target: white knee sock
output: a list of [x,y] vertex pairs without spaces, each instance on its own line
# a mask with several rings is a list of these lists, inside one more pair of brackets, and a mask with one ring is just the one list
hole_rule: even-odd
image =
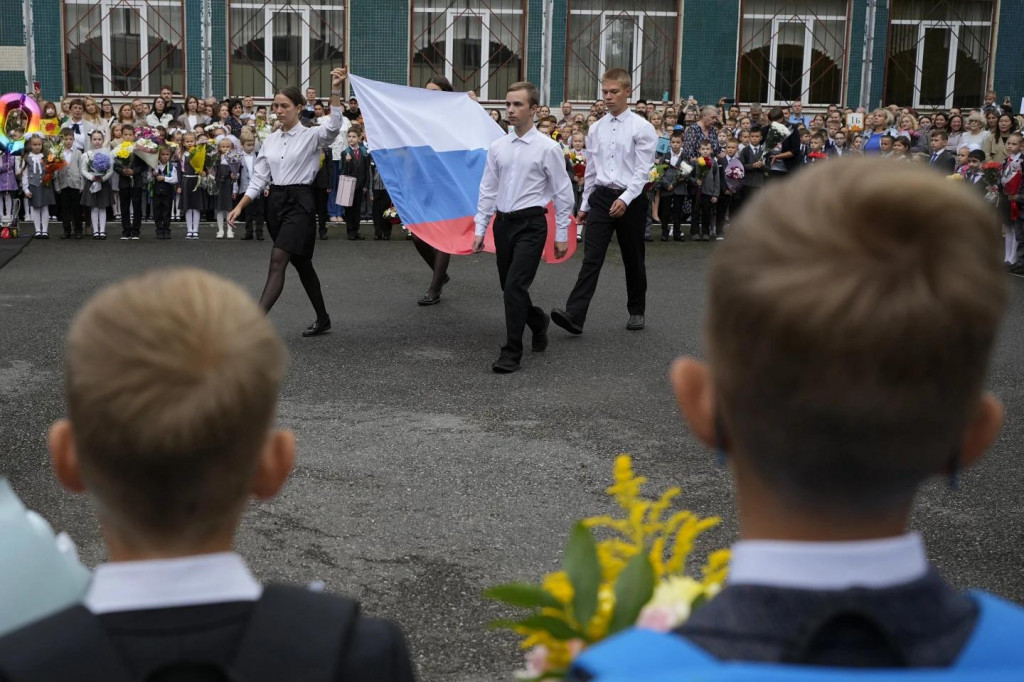
[[187,234],[194,234],[198,235],[199,211],[194,209],[186,210],[186,214]]
[[218,228],[217,237],[222,237],[224,234],[226,212],[218,210],[216,213],[216,219]]
[[33,222],[35,229],[35,233],[44,235],[48,234],[49,208],[45,206],[35,210],[33,214]]
[[13,209],[13,197],[8,193],[5,192],[0,195],[0,201],[2,201],[2,206],[0,206],[0,216],[11,216]]
[[1005,237],[1005,255],[1004,260],[1012,264],[1016,262],[1016,240],[1012,229],[1007,229]]

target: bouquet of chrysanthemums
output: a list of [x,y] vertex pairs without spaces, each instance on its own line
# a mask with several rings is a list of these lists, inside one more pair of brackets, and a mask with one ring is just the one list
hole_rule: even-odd
[[151,169],[155,168],[158,163],[158,157],[159,147],[164,141],[157,131],[151,128],[141,128],[136,131],[136,137],[134,147],[134,152],[136,156],[146,162]]
[[[621,516],[598,516],[579,521],[571,530],[563,561],[563,570],[546,574],[541,585],[516,583],[497,586],[484,592],[488,598],[530,610],[528,617],[513,621],[497,621],[491,626],[510,629],[522,636],[521,647],[526,650],[526,669],[518,674],[522,680],[562,679],[575,658],[587,647],[632,626],[667,632],[685,621],[693,611],[719,592],[728,572],[729,550],[712,552],[699,580],[685,575],[684,568],[697,537],[721,521],[717,517],[701,519],[688,510],[671,511],[672,501],[681,493],[677,487],[667,490],[658,500],[641,497],[641,488],[647,480],[634,474],[630,457],[622,454],[615,461],[613,485],[607,489],[623,512]],[[591,531],[603,530],[600,541]]]
[[764,144],[764,151],[762,159],[764,166],[765,175],[768,175],[771,167],[771,157],[777,152],[780,145],[791,133],[790,129],[783,123],[777,121],[771,123],[766,132]]

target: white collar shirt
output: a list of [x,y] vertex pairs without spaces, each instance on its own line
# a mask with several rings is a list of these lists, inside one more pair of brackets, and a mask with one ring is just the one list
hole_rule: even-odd
[[628,206],[643,190],[653,163],[658,140],[658,136],[653,126],[647,120],[627,110],[614,117],[610,112],[590,127],[586,139],[586,146],[589,155],[580,212],[589,212],[589,198],[596,185],[624,191],[618,198]]
[[254,201],[270,185],[311,185],[320,167],[320,151],[335,140],[342,128],[342,108],[331,106],[331,115],[324,124],[310,127],[297,123],[287,132],[282,129],[270,134],[261,146],[246,193]]
[[252,575],[242,558],[234,553],[226,552],[172,559],[105,563],[96,569],[84,601],[85,607],[94,614],[181,607],[185,606],[258,600],[262,594],[262,588]]
[[923,577],[929,568],[921,536],[915,532],[900,536],[876,540],[843,542],[801,542],[754,540],[737,542],[732,548],[728,585],[749,584],[791,589],[820,590],[843,590],[856,587],[879,589],[905,584]]
[[545,207],[553,200],[555,208],[556,242],[567,242],[569,222],[574,204],[574,195],[566,168],[565,157],[559,144],[552,139],[532,128],[521,138],[513,131],[493,142],[489,148],[483,177],[481,181],[475,225],[475,235],[483,236],[494,212],[508,213],[532,207]]

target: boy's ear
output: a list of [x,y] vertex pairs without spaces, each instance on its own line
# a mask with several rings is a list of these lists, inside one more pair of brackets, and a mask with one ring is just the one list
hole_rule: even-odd
[[258,499],[265,500],[274,497],[286,481],[293,467],[296,454],[296,440],[293,432],[289,430],[274,430],[269,435],[260,458],[252,483],[251,492]]
[[722,446],[716,442],[714,405],[715,405],[710,369],[707,364],[690,357],[682,357],[675,361],[670,370],[670,379],[681,413],[695,435],[712,450]]
[[51,427],[48,437],[48,444],[52,468],[56,477],[63,487],[72,493],[83,493],[86,489],[81,475],[78,457],[70,422],[65,419],[55,422]]
[[961,457],[960,466],[965,469],[976,464],[990,447],[998,436],[1003,424],[1004,410],[1002,403],[992,393],[984,392],[966,428],[961,446]]

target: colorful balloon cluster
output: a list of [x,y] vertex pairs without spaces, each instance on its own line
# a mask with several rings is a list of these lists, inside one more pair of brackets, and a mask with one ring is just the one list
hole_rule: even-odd
[[[26,94],[18,93],[8,93],[0,97],[0,150],[12,155],[22,154],[24,147],[24,137],[30,133],[39,132],[40,128],[41,111],[38,103]],[[8,134],[8,120],[13,115],[23,119],[24,134],[20,140],[11,140]]]

